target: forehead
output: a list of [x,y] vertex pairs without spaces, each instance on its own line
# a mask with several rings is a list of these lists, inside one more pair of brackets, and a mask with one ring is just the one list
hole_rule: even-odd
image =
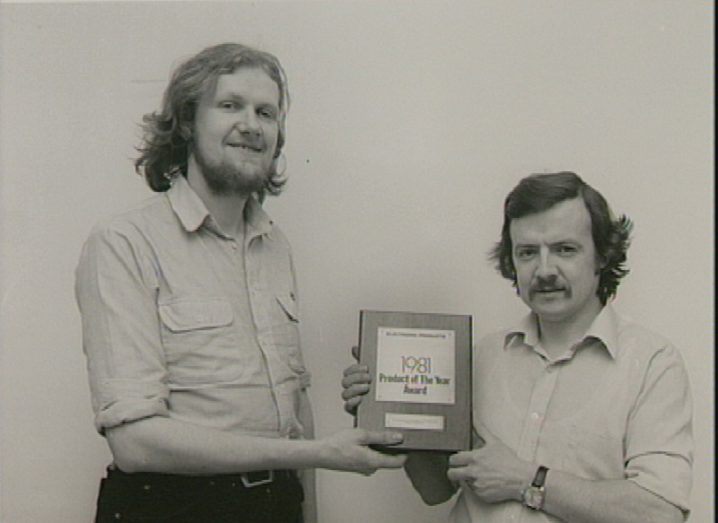
[[570,200],[564,200],[544,211],[512,220],[510,224],[510,233],[513,244],[526,243],[551,243],[563,241],[573,241],[583,243],[592,242],[591,220],[590,215],[582,198],[578,197]]
[[277,84],[261,66],[240,66],[232,72],[219,75],[216,79],[214,89],[209,89],[203,97],[203,101],[224,97],[238,97],[249,99],[256,103],[270,104],[279,107],[280,99],[280,90]]

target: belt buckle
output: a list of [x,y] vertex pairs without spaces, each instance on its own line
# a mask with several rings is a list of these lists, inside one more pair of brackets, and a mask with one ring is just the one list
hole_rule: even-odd
[[249,479],[249,473],[244,473],[240,475],[241,483],[247,488],[251,488],[270,483],[274,480],[274,470],[269,470],[264,472],[268,475],[264,478],[253,480]]

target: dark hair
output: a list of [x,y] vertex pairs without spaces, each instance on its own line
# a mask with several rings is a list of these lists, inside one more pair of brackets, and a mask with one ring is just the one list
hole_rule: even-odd
[[491,251],[490,259],[496,262],[496,269],[505,277],[517,285],[516,272],[512,257],[512,243],[510,235],[510,224],[512,220],[547,210],[560,202],[578,197],[582,198],[590,214],[593,240],[601,265],[597,295],[604,306],[610,297],[615,296],[620,281],[629,271],[625,266],[627,250],[630,244],[630,235],[633,226],[631,220],[624,215],[614,220],[610,209],[604,197],[573,172],[559,172],[557,173],[533,174],[522,179],[506,198],[504,204],[504,220],[500,240]]
[[135,163],[135,172],[144,176],[151,189],[157,192],[167,191],[171,184],[170,179],[179,173],[187,175],[188,156],[191,151],[193,125],[199,100],[203,94],[216,87],[218,77],[223,74],[230,74],[240,67],[261,67],[279,87],[279,131],[272,171],[259,197],[263,198],[265,192],[277,195],[286,181],[277,171],[276,164],[285,140],[285,122],[289,101],[286,76],[277,58],[271,54],[236,43],[225,43],[207,48],[180,64],[175,70],[165,91],[160,112],[144,114],[142,128],[144,133],[141,144],[137,149],[140,154]]

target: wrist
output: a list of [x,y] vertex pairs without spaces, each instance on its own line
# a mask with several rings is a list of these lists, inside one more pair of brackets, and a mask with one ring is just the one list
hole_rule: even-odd
[[328,442],[323,437],[322,439],[318,439],[306,441],[307,445],[307,457],[315,464],[311,467],[322,468],[331,468],[331,462],[332,462],[330,449],[328,447]]
[[543,510],[545,499],[545,485],[546,479],[549,469],[541,464],[536,470],[532,480],[529,485],[522,489],[521,494],[521,500],[524,506],[533,510]]

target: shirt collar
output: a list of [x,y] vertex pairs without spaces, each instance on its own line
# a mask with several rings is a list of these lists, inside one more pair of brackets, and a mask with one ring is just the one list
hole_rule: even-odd
[[[167,192],[167,197],[174,212],[187,232],[196,232],[211,216],[204,203],[188,183],[184,176],[179,175],[174,180],[170,188]],[[244,212],[246,223],[248,239],[262,235],[269,235],[273,227],[273,222],[253,194],[247,201]]]
[[[600,342],[606,349],[612,358],[616,358],[618,351],[618,317],[611,304],[606,304],[602,309],[591,324],[582,341],[594,339]],[[505,337],[504,348],[510,348],[522,344],[533,347],[539,344],[538,324],[536,315],[532,312],[525,316],[513,327],[509,329]]]
[[174,179],[170,188],[167,192],[167,197],[174,212],[187,232],[194,232],[198,230],[209,216],[209,212],[201,199],[190,186],[184,176],[178,175]]
[[254,237],[264,235],[271,239],[271,232],[275,223],[264,210],[261,204],[257,199],[255,195],[251,195],[246,204],[244,213],[246,228],[247,240],[250,240]]

